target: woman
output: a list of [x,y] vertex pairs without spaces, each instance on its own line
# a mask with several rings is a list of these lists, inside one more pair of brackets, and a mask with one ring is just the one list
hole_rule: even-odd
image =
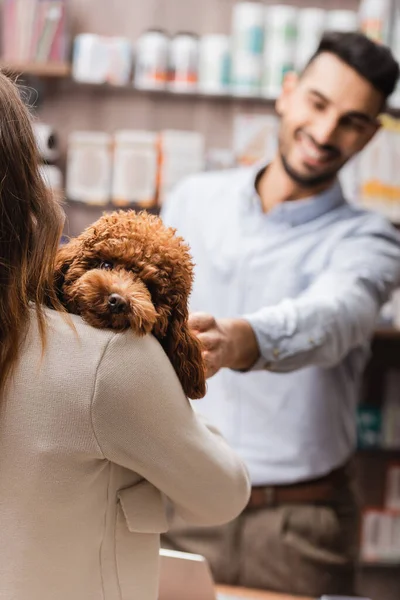
[[168,526],[163,499],[168,497],[178,512],[192,524],[214,525],[233,519],[247,503],[249,485],[245,468],[219,436],[196,418],[161,347],[153,337],[137,338],[131,333],[120,334],[91,328],[74,315],[71,322],[60,312],[43,308],[43,298],[51,292],[54,259],[63,222],[62,210],[46,191],[38,172],[36,149],[28,114],[13,83],[0,74],[0,174],[1,178],[0,259],[0,526],[2,541],[0,553],[0,598],[6,600],[126,600],[156,600],[159,536]]

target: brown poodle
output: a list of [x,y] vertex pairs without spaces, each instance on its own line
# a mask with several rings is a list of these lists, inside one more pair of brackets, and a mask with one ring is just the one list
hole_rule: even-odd
[[188,328],[188,301],[193,279],[193,266],[188,247],[173,229],[163,226],[161,219],[145,212],[137,213],[132,210],[105,214],[78,237],[72,239],[58,250],[56,265],[55,282],[59,298],[68,311],[79,315],[92,326],[100,328],[110,328],[120,331],[130,328],[138,335],[152,333],[159,340],[176,371],[185,393],[191,400],[203,397],[206,391],[205,372],[200,343]]

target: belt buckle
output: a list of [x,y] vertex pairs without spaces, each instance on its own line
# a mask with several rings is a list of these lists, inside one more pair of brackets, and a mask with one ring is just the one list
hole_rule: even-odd
[[263,490],[264,500],[265,500],[265,504],[267,507],[271,507],[275,505],[275,487],[273,486],[265,486]]

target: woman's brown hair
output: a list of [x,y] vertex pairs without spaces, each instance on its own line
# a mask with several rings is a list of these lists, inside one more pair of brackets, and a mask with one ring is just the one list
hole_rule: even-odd
[[0,72],[0,393],[2,393],[18,357],[20,347],[26,331],[31,307],[36,311],[42,343],[45,344],[45,318],[43,308],[45,298],[54,298],[54,305],[58,305],[53,291],[54,262],[64,218],[62,209],[45,185],[39,170],[39,158],[29,112],[21,98],[18,87],[6,76]]

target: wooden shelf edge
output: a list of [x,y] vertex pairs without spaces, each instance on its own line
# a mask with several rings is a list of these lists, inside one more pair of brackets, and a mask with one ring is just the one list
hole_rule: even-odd
[[71,82],[74,86],[91,91],[96,90],[105,92],[130,93],[165,99],[165,98],[189,100],[205,100],[219,102],[234,102],[255,103],[267,105],[271,105],[276,102],[276,98],[270,97],[264,97],[260,95],[251,96],[249,95],[237,95],[233,93],[223,93],[223,94],[207,92],[203,92],[200,90],[186,91],[175,91],[167,87],[161,88],[144,88],[136,87],[133,83],[123,84],[101,83],[92,83],[76,80],[71,78]]
[[[227,102],[263,105],[271,108],[275,105],[277,98],[259,95],[242,95],[228,92],[223,94],[206,92],[198,90],[183,92],[171,90],[167,87],[158,89],[135,87],[133,83],[124,84],[96,83],[90,83],[76,80],[71,78],[71,82],[77,86],[87,90],[100,90],[106,92],[124,92],[141,94],[156,98],[171,98],[201,101]],[[388,105],[382,114],[387,114],[393,117],[400,117],[400,107],[393,107]]]
[[31,75],[39,77],[54,77],[65,78],[70,76],[71,70],[70,64],[66,62],[52,62],[42,63],[38,62],[22,63],[9,63],[0,60],[0,68],[2,71],[18,75],[20,74]]
[[400,330],[393,327],[387,326],[389,327],[379,327],[375,330],[374,334],[374,338],[382,340],[385,339],[399,340],[400,342]]
[[362,570],[365,569],[395,569],[400,571],[400,559],[395,561],[372,561],[360,560],[357,565],[358,569]]
[[385,447],[377,447],[375,448],[356,448],[356,454],[360,456],[364,456],[366,457],[370,456],[374,456],[391,459],[400,459],[400,447],[387,448]]

